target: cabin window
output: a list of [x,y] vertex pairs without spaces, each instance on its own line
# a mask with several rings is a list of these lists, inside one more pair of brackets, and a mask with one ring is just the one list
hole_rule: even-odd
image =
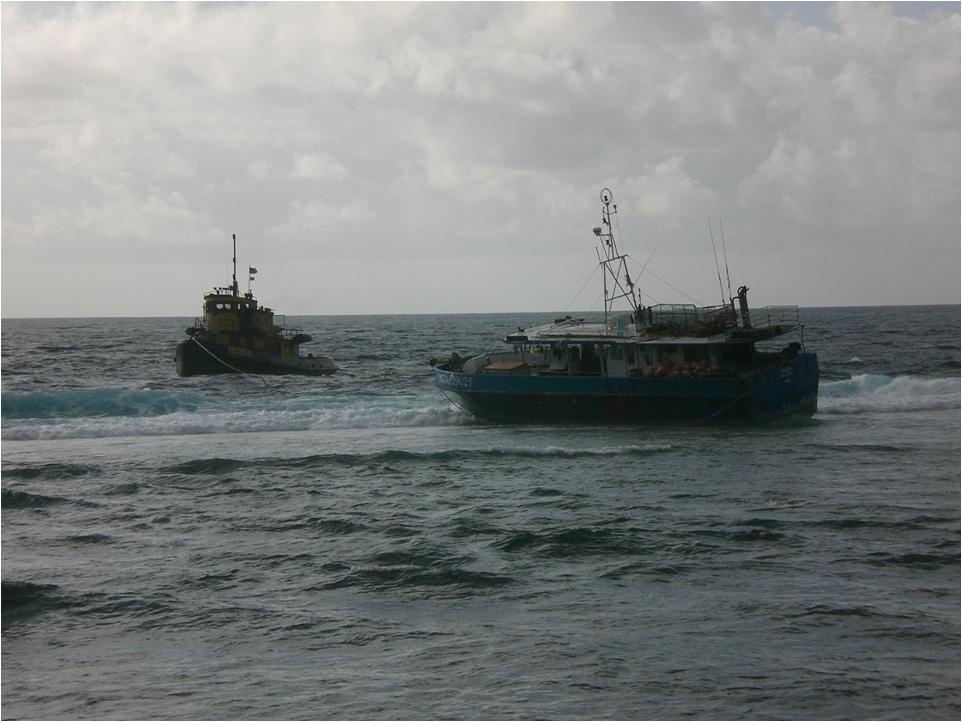
[[628,364],[635,364],[635,352],[633,348],[626,348],[625,351],[626,359]]
[[708,360],[708,355],[707,350],[704,346],[689,345],[683,346],[683,353],[684,361],[690,363],[704,362]]
[[751,344],[731,344],[723,347],[722,358],[723,361],[739,363],[740,362],[747,362],[751,360],[752,354],[752,349]]
[[619,361],[623,359],[623,350],[619,345],[611,347],[609,356],[610,360],[614,360]]
[[658,360],[663,362],[668,361],[674,362],[676,355],[676,347],[672,345],[666,345],[657,348],[656,353]]

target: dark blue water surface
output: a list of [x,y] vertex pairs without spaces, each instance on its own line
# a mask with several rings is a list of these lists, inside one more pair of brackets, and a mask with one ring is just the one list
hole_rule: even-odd
[[189,319],[4,320],[2,326],[2,712],[4,719],[465,718],[958,719],[960,712],[960,308],[942,307],[803,309],[805,345],[821,357],[819,412],[811,422],[776,428],[511,426],[476,422],[451,405],[431,384],[429,357],[497,348],[505,332],[553,318],[553,314],[314,317],[289,319],[317,338],[310,350],[333,354],[343,371],[328,379],[232,376],[176,378],[172,357]]

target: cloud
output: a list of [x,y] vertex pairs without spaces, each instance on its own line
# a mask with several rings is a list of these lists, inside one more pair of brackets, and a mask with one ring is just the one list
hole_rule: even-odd
[[[62,265],[78,254],[105,258],[163,246],[171,263],[218,259],[233,228],[252,254],[289,264],[288,286],[311,285],[313,259],[335,253],[391,279],[399,259],[413,259],[407,273],[428,265],[490,269],[494,257],[512,266],[512,278],[591,263],[598,190],[608,184],[616,194],[629,252],[646,255],[657,243],[659,267],[685,275],[705,241],[705,218],[723,216],[735,256],[769,261],[750,270],[782,277],[775,302],[852,303],[877,295],[876,286],[923,289],[914,300],[958,300],[959,278],[940,271],[959,264],[960,51],[958,6],[908,15],[897,6],[854,3],[814,7],[752,4],[534,3],[138,3],[2,4],[3,313],[110,313],[102,304],[31,295],[30,269]],[[448,273],[393,284],[390,310],[423,309],[435,298],[458,298],[459,284]],[[547,282],[499,287],[497,307],[521,310],[564,306],[572,290]],[[853,279],[870,247],[876,275],[843,288],[820,275],[827,248]],[[170,313],[194,306],[197,278],[170,279],[172,305],[143,312]],[[936,272],[904,261],[907,239],[923,247]],[[350,310],[381,311],[376,293],[352,297]],[[107,274],[116,296],[134,287],[130,274]],[[713,297],[711,275],[695,283]]]
[[715,207],[717,200],[715,193],[701,184],[686,173],[683,159],[678,156],[673,156],[654,166],[644,175],[611,183],[621,189],[620,197],[629,199],[630,204],[625,210],[636,213],[642,221],[649,218],[660,219],[667,219],[702,209]]
[[310,236],[321,234],[338,237],[349,232],[357,223],[370,219],[372,215],[370,208],[364,200],[356,200],[341,206],[337,206],[320,201],[304,201],[296,200],[291,203],[289,215],[283,222],[268,231],[268,235],[281,236]]
[[312,180],[340,180],[345,178],[349,175],[346,167],[328,153],[319,152],[299,155],[293,160],[293,174],[294,178]]

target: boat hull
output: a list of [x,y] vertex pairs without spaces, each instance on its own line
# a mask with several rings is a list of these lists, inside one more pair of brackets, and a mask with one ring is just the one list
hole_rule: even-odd
[[511,422],[610,423],[729,423],[766,424],[793,417],[809,417],[816,413],[819,371],[815,354],[801,353],[793,357],[731,378],[626,378],[556,375],[552,374],[470,373],[448,371],[444,365],[434,367],[435,381],[441,390],[456,397],[456,404],[480,418]]
[[233,348],[189,338],[178,344],[175,357],[177,375],[184,377],[189,376],[234,373],[319,375],[328,375],[337,372],[337,367],[328,356],[314,356],[287,358],[275,355]]

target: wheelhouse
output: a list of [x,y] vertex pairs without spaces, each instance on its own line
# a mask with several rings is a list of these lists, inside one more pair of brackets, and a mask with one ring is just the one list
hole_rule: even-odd
[[205,295],[203,307],[203,325],[211,332],[252,332],[258,334],[277,334],[281,329],[274,322],[274,314],[272,309],[260,306],[250,292],[242,296],[229,293],[230,289],[216,289],[215,292]]

